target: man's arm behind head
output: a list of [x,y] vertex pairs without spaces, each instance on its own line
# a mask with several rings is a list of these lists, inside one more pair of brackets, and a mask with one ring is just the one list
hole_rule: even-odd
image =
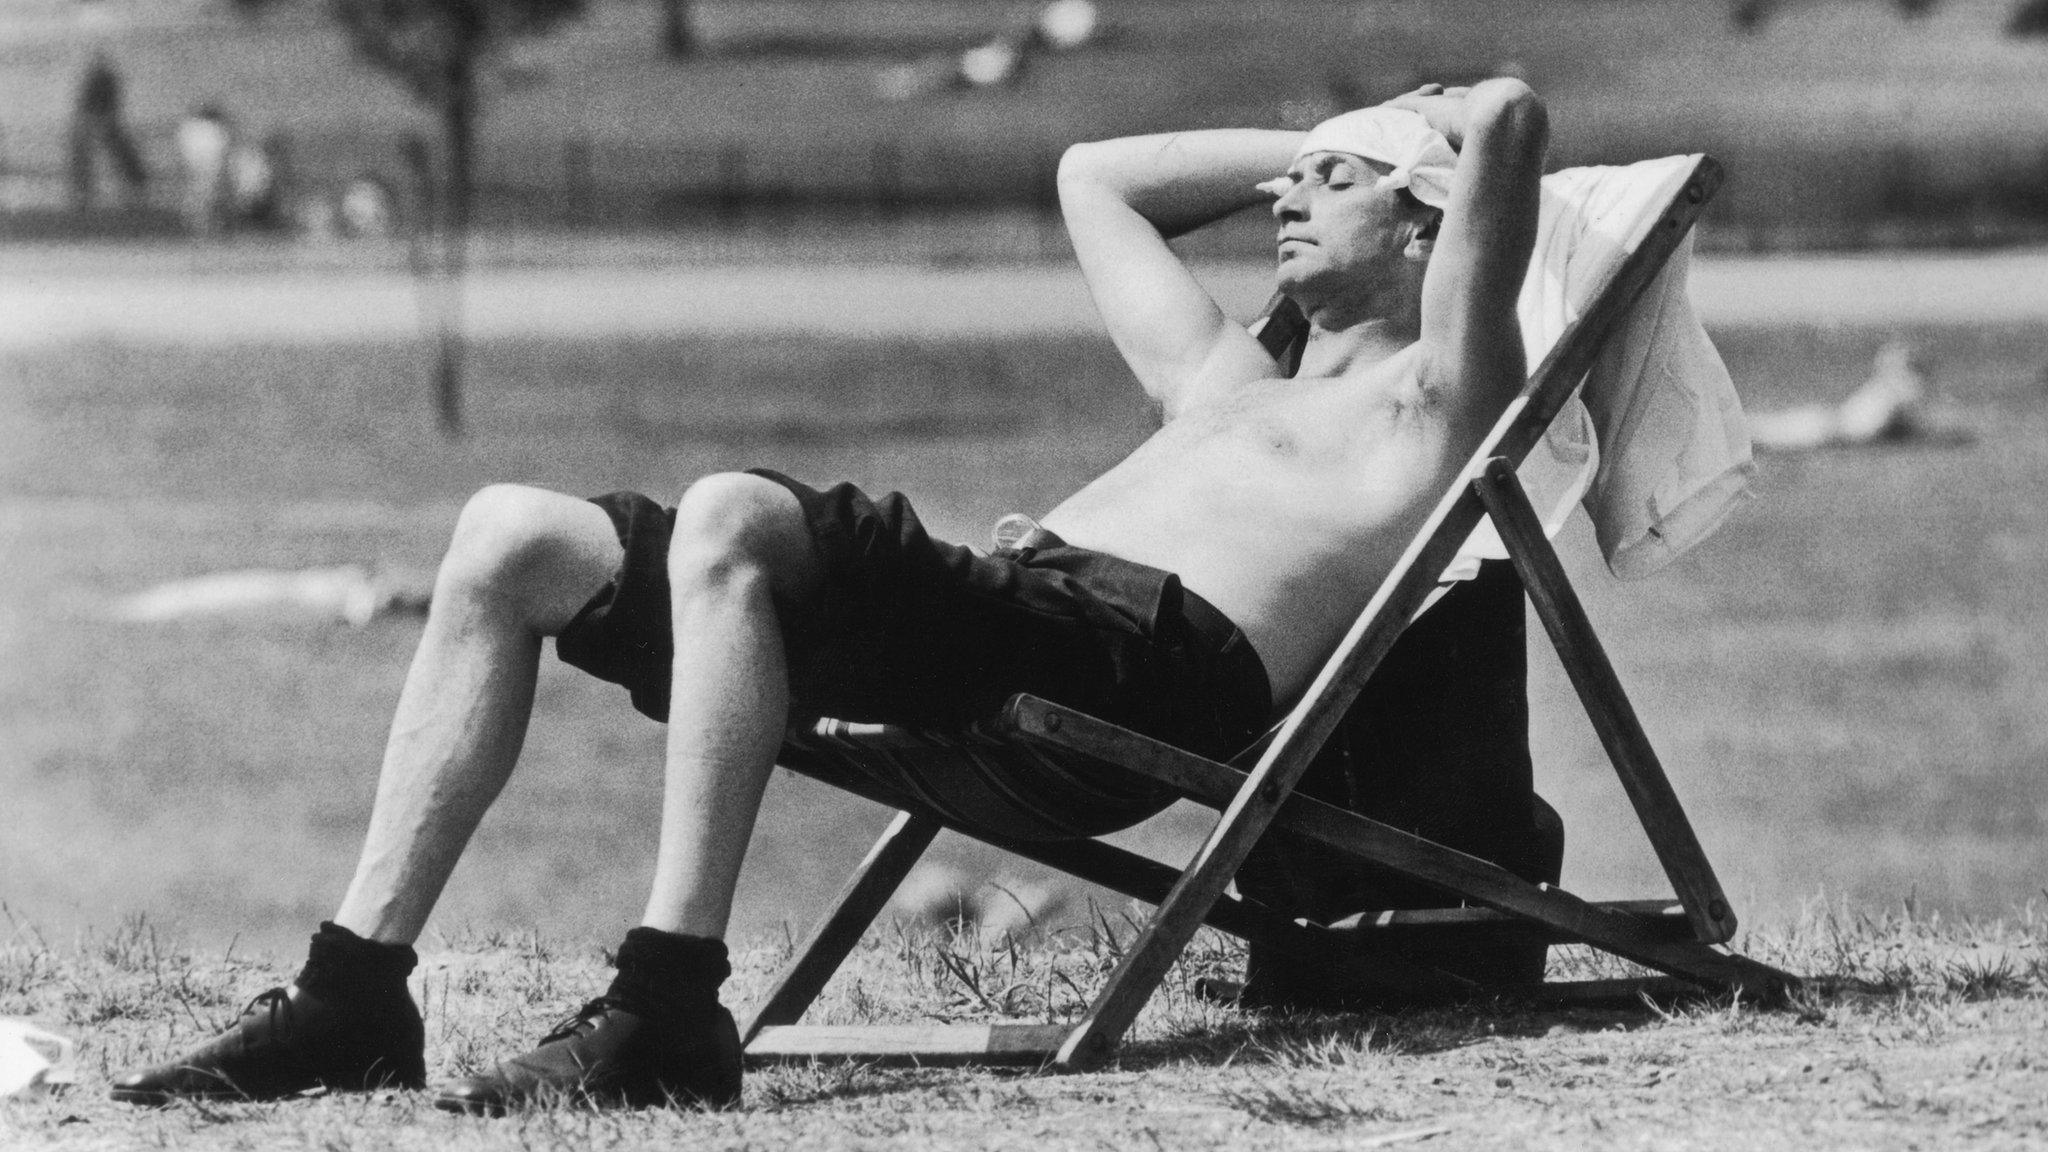
[[1537,230],[1540,184],[1548,138],[1548,112],[1539,97],[1522,81],[1496,78],[1459,93],[1404,98],[1396,103],[1417,109],[1461,151],[1447,205],[1424,280],[1422,308],[1422,381],[1426,387],[1456,388],[1477,402],[1462,407],[1484,431],[1523,384],[1528,371],[1515,308],[1527,272]]
[[1226,316],[1165,240],[1265,200],[1255,184],[1283,168],[1302,134],[1256,130],[1210,130],[1128,138],[1074,146],[1063,158],[1058,176],[1062,207],[1078,262],[1110,336],[1142,385],[1170,418],[1195,394],[1214,382],[1237,383],[1274,372],[1274,364],[1259,345]]

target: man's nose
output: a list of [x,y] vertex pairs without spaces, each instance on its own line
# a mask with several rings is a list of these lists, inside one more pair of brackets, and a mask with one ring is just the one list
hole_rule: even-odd
[[1304,204],[1301,198],[1301,185],[1295,182],[1273,202],[1272,211],[1275,218],[1281,221],[1287,221],[1304,219],[1306,215]]

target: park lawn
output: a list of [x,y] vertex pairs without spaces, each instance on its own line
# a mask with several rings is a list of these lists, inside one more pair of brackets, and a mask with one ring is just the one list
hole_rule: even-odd
[[[0,869],[11,926],[0,956],[0,1014],[28,1015],[87,1040],[86,1081],[77,1094],[0,1113],[0,1145],[95,1147],[649,1145],[1241,1145],[1332,1146],[1448,1125],[1453,1147],[1576,1147],[1606,1144],[2011,1145],[2039,1137],[2040,925],[2027,908],[2043,872],[2039,762],[2048,741],[2048,626],[2038,588],[2048,540],[2048,414],[2038,330],[1909,330],[1979,430],[1975,446],[1765,458],[1754,502],[1702,551],[1646,585],[1607,581],[1575,537],[1569,562],[1763,960],[1876,982],[1778,1015],[1721,1005],[1675,1014],[1534,1016],[1503,1010],[1271,1024],[1195,1000],[1192,980],[1237,967],[1217,943],[1171,979],[1118,1069],[1088,1076],[804,1069],[757,1076],[744,1113],[706,1117],[541,1114],[494,1126],[440,1117],[409,1096],[137,1114],[99,1101],[100,1075],[180,1049],[288,971],[348,872],[372,786],[377,748],[417,626],[396,619],[353,630],[307,619],[218,619],[144,629],[99,618],[106,599],[166,579],[246,566],[431,565],[466,492],[504,478],[587,492],[628,485],[670,495],[700,471],[759,463],[913,492],[938,531],[971,538],[1000,511],[1042,508],[1136,443],[1149,419],[1111,351],[1097,339],[898,344],[827,340],[492,342],[478,349],[468,439],[450,446],[432,433],[415,350],[404,346],[180,348],[111,344],[8,353],[0,365]],[[525,766],[481,833],[424,946],[432,1067],[445,1076],[522,1045],[601,984],[600,954],[636,912],[650,859],[660,733],[608,688],[549,663]],[[980,972],[982,994],[1027,1018],[1070,1014],[1114,948],[1079,897],[1043,908],[1055,942],[1020,952],[878,932],[825,1009],[845,1019],[971,1018],[989,1009],[953,972]],[[880,813],[798,781],[775,786],[744,884],[742,1003],[878,827]],[[1567,882],[1593,896],[1639,896],[1663,889],[1559,671],[1532,645],[1538,784],[1568,821]],[[1754,407],[1835,396],[1862,377],[1881,332],[1793,328],[1715,334]],[[1142,844],[1170,855],[1201,825],[1183,814]],[[956,846],[945,849],[984,877],[1001,867]]]

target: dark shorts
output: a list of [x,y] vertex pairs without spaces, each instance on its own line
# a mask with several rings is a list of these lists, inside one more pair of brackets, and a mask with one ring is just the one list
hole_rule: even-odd
[[[769,471],[755,471],[794,493],[803,508],[823,571],[822,592],[809,604],[779,606],[796,714],[917,727],[958,728],[991,716],[1013,694],[1028,691],[1204,755],[1227,759],[1264,731],[1272,706],[1266,672],[1242,631],[1170,573],[1064,543],[986,555],[929,538],[906,498],[893,492],[875,501],[849,483],[819,491]],[[572,621],[556,642],[562,660],[629,690],[636,708],[659,721],[666,718],[672,655],[666,558],[675,512],[631,492],[594,499],[612,518],[626,552],[621,571]],[[1067,787],[1057,779],[982,781],[884,780],[894,790],[920,797],[990,793],[989,807],[965,801],[942,806],[979,824],[1001,819],[1000,793],[1054,818],[1071,807],[1075,831],[1098,832],[1108,813],[1100,789]],[[1112,823],[1127,824],[1165,806],[1170,797],[1140,777],[1102,782],[1118,800]]]

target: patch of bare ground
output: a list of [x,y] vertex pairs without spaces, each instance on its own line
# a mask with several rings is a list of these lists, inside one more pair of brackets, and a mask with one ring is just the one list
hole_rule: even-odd
[[[140,921],[57,945],[18,923],[0,951],[0,1014],[28,1017],[82,1040],[80,1083],[63,1094],[0,1104],[0,1147],[237,1149],[760,1148],[1360,1148],[1423,1145],[1458,1148],[2001,1148],[2048,1142],[2048,925],[2031,907],[1999,921],[1954,922],[1905,912],[1866,915],[1837,907],[1738,941],[1747,953],[1813,977],[1788,1006],[1767,1009],[1725,999],[1543,1011],[1494,1002],[1399,1013],[1284,1017],[1243,1012],[1200,995],[1203,977],[1235,975],[1243,956],[1234,940],[1205,936],[1174,971],[1114,1064],[1096,1073],[818,1065],[753,1070],[742,1108],[717,1114],[540,1109],[493,1121],[438,1114],[427,1094],[397,1092],[146,1110],[113,1104],[103,1094],[110,1075],[181,1050],[230,1021],[246,997],[291,975],[291,959],[186,946]],[[1104,977],[1129,934],[1127,919],[1098,915],[1095,924],[1018,939],[895,925],[872,932],[812,1013],[818,1023],[1072,1019]],[[438,1078],[459,1075],[520,1049],[606,979],[602,950],[529,936],[477,935],[430,942],[413,986],[428,1019],[429,1067]],[[789,949],[780,939],[741,951],[729,1000],[743,1004],[759,992]],[[1624,966],[1575,948],[1554,953],[1553,978],[1620,975]]]

